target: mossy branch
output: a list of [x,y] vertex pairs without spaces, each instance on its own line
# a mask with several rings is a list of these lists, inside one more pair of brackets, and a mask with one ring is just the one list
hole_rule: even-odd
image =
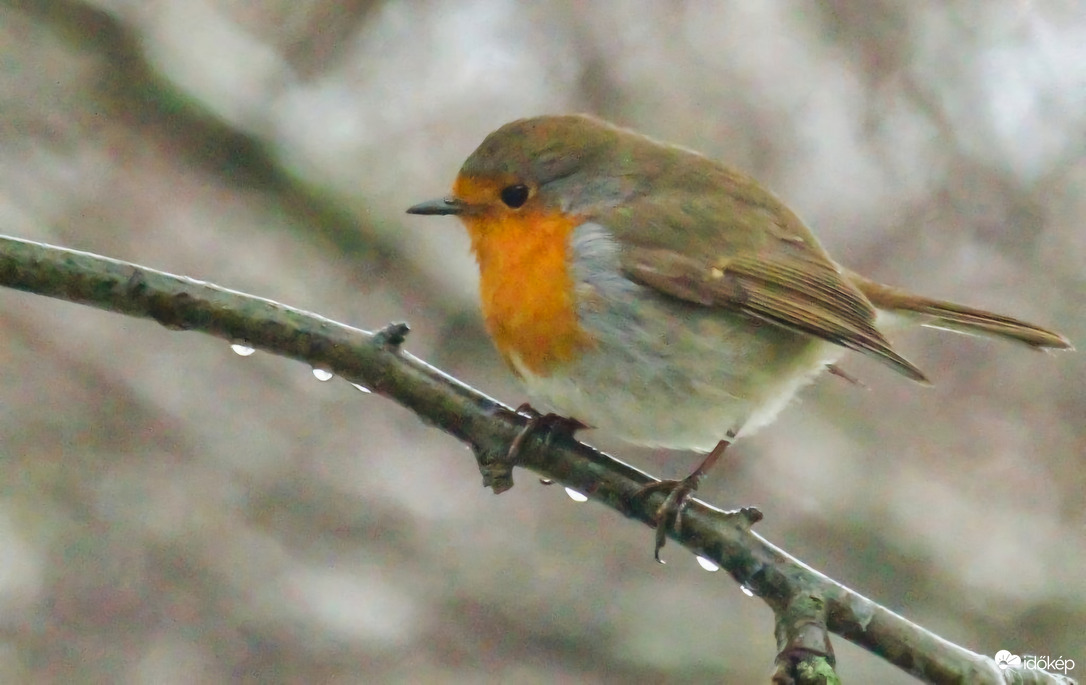
[[[156,321],[172,330],[197,331],[322,368],[395,401],[473,448],[486,485],[499,492],[512,486],[511,464],[505,459],[509,446],[526,424],[527,418],[400,349],[408,327],[395,323],[374,334],[262,298],[100,256],[0,236],[0,285]],[[806,566],[749,529],[761,514],[750,508],[728,513],[694,500],[684,512],[681,530],[669,532],[669,537],[696,554],[720,564],[740,584],[764,600],[774,610],[779,651],[772,680],[777,683],[837,682],[828,633],[838,634],[924,681],[936,683],[1073,683],[1066,676],[1021,668],[1000,669],[994,660],[951,643]],[[518,452],[515,464],[578,491],[634,520],[650,525],[662,495],[639,498],[633,496],[654,478],[586,445],[558,435],[554,440],[533,434]]]

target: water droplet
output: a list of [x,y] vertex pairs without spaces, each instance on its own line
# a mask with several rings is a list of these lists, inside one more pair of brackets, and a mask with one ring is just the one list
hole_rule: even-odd
[[741,585],[740,588],[742,592],[746,595],[750,597],[754,597],[755,593],[750,588],[745,585]]
[[566,494],[575,502],[585,502],[589,499],[587,496],[579,492],[568,487],[566,487],[565,490]]
[[351,383],[351,385],[360,391],[368,394],[373,392],[370,389],[362,385],[354,383]]
[[699,565],[705,570],[709,572],[716,572],[720,570],[720,567],[714,562],[704,557],[700,556],[696,556],[696,559]]
[[255,348],[239,343],[235,343],[230,345],[232,350],[238,355],[243,357],[247,357],[251,355],[255,352]]
[[324,382],[329,380],[333,378],[334,374],[324,369],[317,368],[313,368],[312,371],[314,377],[319,381]]

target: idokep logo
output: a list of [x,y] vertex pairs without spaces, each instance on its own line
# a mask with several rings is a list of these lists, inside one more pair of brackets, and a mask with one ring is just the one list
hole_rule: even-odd
[[1023,658],[1006,650],[1000,650],[994,655],[994,659],[1001,670],[1013,667],[1022,667],[1033,670],[1041,670],[1053,672],[1061,672],[1066,674],[1076,666],[1073,659],[1065,659],[1061,656],[1055,659],[1048,656],[1027,655]]
[[994,659],[1001,670],[1004,670],[1009,667],[1016,667],[1021,666],[1022,661],[1020,656],[1013,654],[1007,650],[1000,650],[995,654]]

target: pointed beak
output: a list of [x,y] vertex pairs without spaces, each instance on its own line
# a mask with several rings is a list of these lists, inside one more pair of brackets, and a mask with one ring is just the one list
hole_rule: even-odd
[[409,214],[422,215],[457,215],[463,213],[467,206],[459,200],[449,197],[426,201],[412,206],[405,211]]

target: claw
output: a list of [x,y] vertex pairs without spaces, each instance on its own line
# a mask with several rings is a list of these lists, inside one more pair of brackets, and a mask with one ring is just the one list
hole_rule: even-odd
[[[682,528],[682,512],[690,498],[697,489],[700,481],[706,473],[719,459],[729,444],[730,440],[721,440],[690,475],[681,480],[664,480],[649,484],[640,489],[633,497],[635,499],[642,498],[656,491],[666,491],[665,500],[656,510],[653,516],[655,531],[654,559],[661,564],[667,563],[660,558],[660,551],[665,545],[669,525],[679,534]],[[735,437],[729,433],[729,438]]]
[[506,456],[509,463],[514,463],[521,452],[528,437],[537,431],[544,430],[548,432],[547,441],[556,433],[560,433],[572,438],[578,430],[589,428],[589,426],[574,418],[561,416],[553,413],[542,414],[525,402],[516,408],[516,413],[528,416],[528,421],[511,443]]
[[687,502],[696,490],[702,474],[695,473],[682,480],[665,480],[649,484],[636,493],[635,497],[643,497],[655,491],[665,491],[666,495],[664,500],[654,513],[653,520],[655,527],[655,537],[654,558],[657,562],[663,564],[667,563],[660,557],[660,550],[665,546],[668,527],[673,528],[678,535],[682,528],[682,514]]

